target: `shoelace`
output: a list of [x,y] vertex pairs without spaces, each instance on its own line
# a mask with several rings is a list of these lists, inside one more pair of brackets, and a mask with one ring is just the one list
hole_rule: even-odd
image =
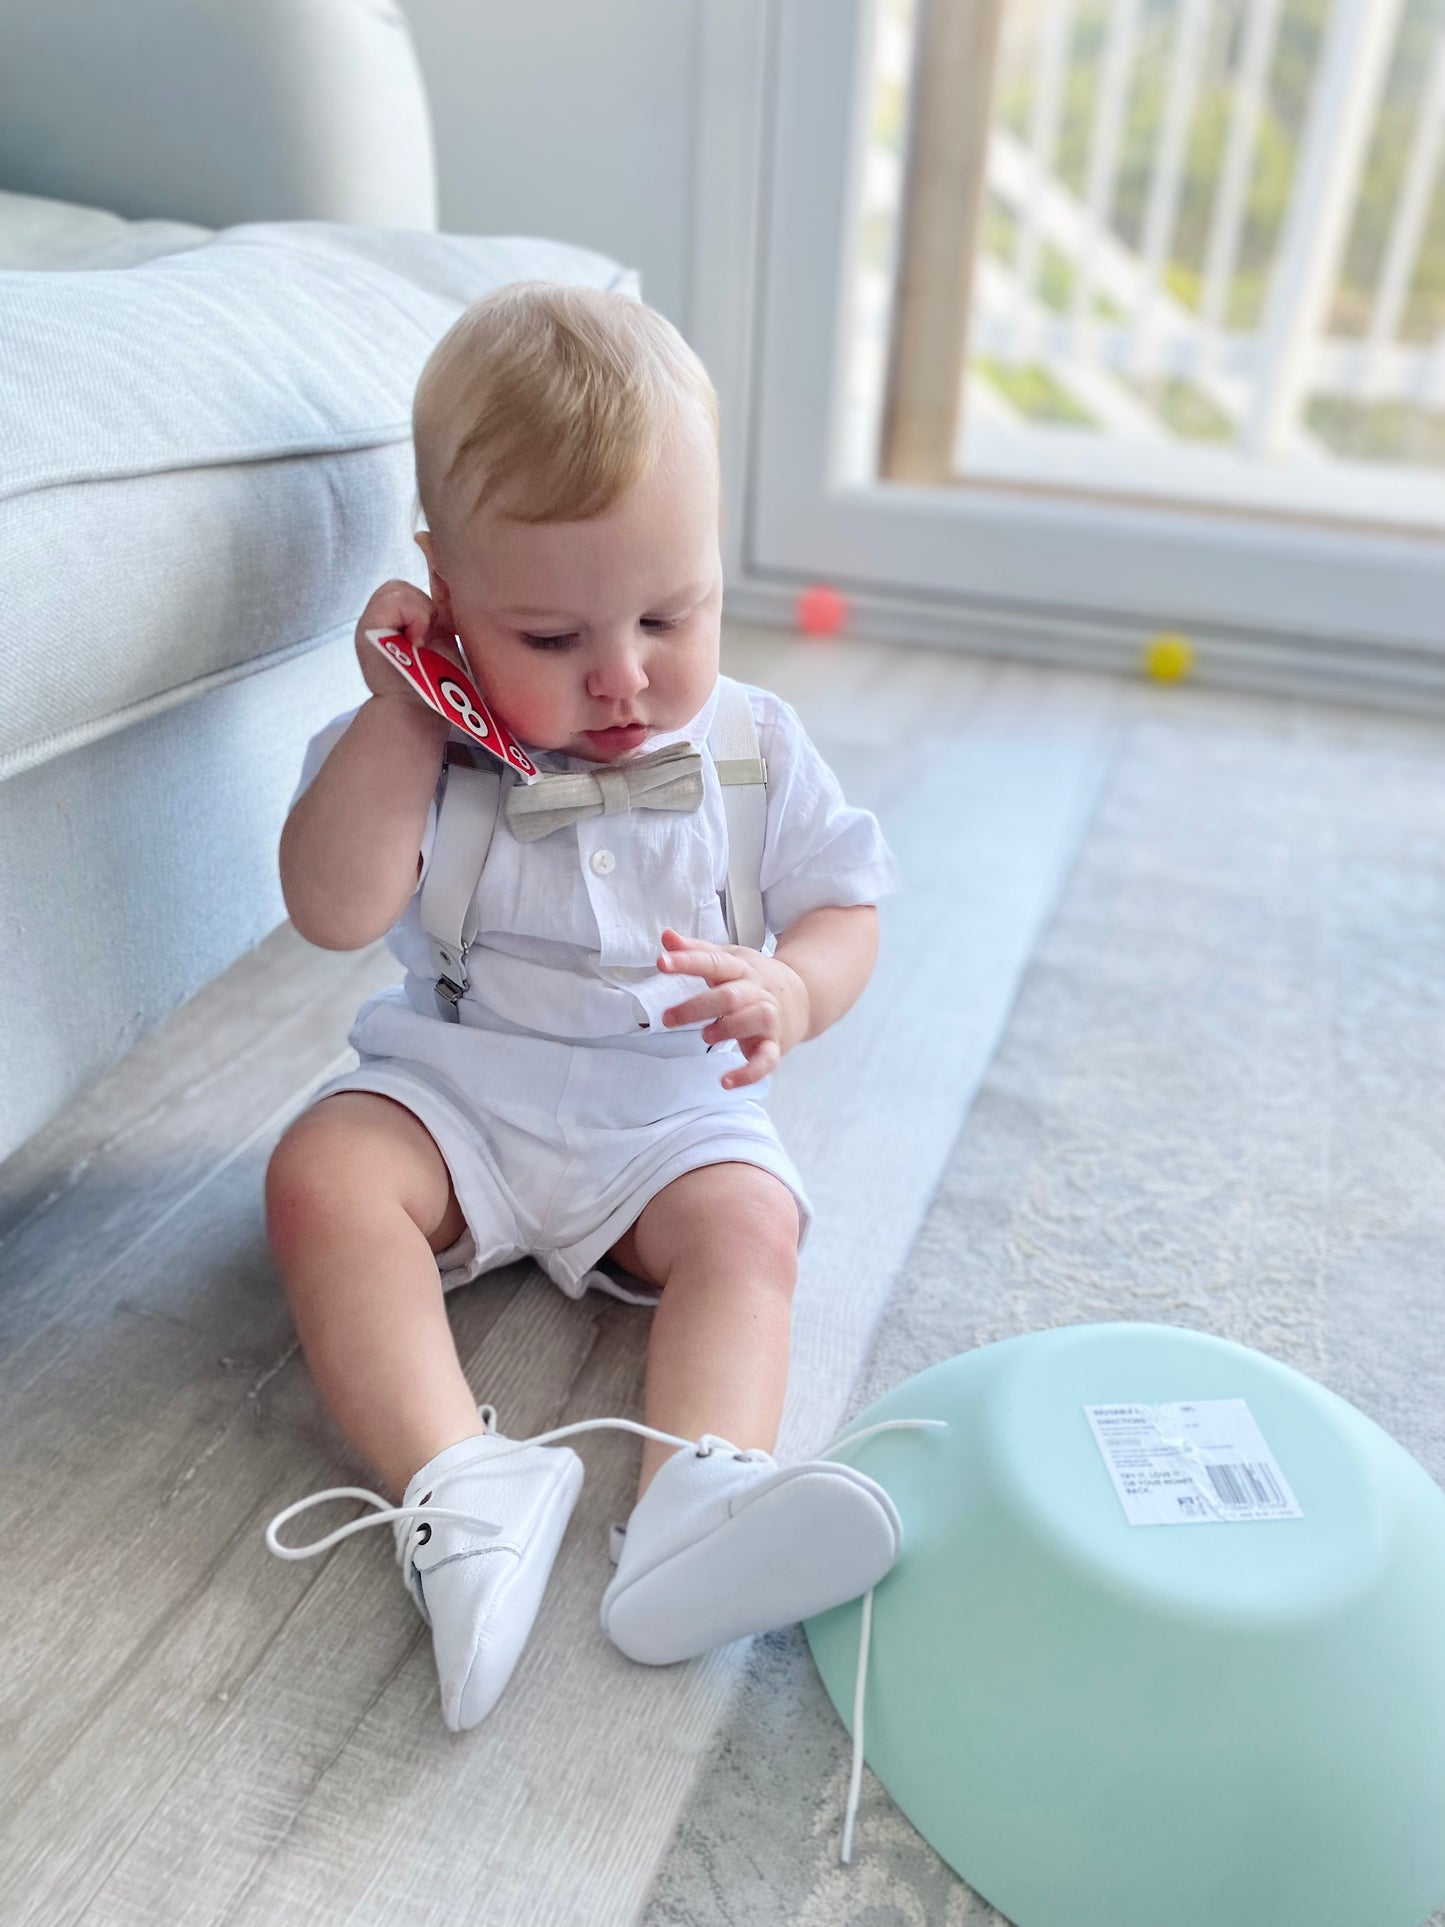
[[[474,1515],[433,1505],[393,1507],[384,1498],[364,1487],[337,1487],[312,1494],[279,1512],[268,1524],[265,1535],[267,1546],[278,1558],[297,1560],[313,1557],[360,1530],[409,1518],[417,1522],[453,1519],[490,1536],[499,1533],[503,1527]],[[738,1459],[775,1463],[771,1456],[757,1447],[744,1451],[716,1435],[705,1434],[697,1440],[674,1436],[634,1421],[617,1418],[604,1418],[578,1422],[521,1440],[503,1440],[484,1457],[487,1463],[532,1446],[544,1445],[586,1431],[611,1427],[694,1450],[704,1458],[716,1450],[726,1450]],[[278,1528],[306,1509],[344,1496],[359,1498],[376,1509],[305,1546],[285,1546],[276,1537]],[[474,1469],[464,1463],[438,1475],[437,1488]],[[490,1439],[495,1437],[496,1412],[488,1405],[479,1407]],[[398,1564],[404,1561],[407,1545],[398,1547]]]
[[[269,1550],[282,1559],[297,1560],[313,1557],[358,1531],[407,1518],[417,1523],[446,1517],[493,1536],[503,1527],[467,1513],[434,1506],[393,1507],[368,1488],[338,1487],[312,1494],[277,1513],[264,1533]],[[759,1448],[740,1449],[724,1438],[706,1433],[696,1440],[678,1437],[634,1421],[617,1418],[602,1418],[575,1423],[522,1440],[506,1441],[485,1456],[488,1461],[595,1429],[619,1429],[697,1452],[701,1458],[723,1449],[739,1460],[775,1464],[772,1455]],[[854,1825],[861,1788],[864,1707],[874,1587],[864,1595],[853,1713],[852,1761],[841,1854],[842,1863],[850,1863]],[[276,1529],[308,1508],[345,1496],[362,1499],[376,1509],[310,1544],[297,1547],[281,1545]],[[834,1441],[815,1457],[825,1460],[879,1432],[895,1429],[949,1429],[946,1420],[899,1419],[880,1422]],[[495,1437],[496,1408],[485,1404],[478,1408],[490,1437]],[[437,1487],[471,1469],[464,1464],[438,1476]],[[398,1544],[397,1563],[404,1564],[414,1533]]]
[[[855,1819],[861,1791],[861,1776],[864,1759],[863,1735],[865,1690],[869,1655],[874,1587],[870,1587],[864,1597],[862,1606],[859,1656],[855,1679],[851,1767],[840,1859],[845,1864],[850,1863]],[[830,1458],[846,1447],[856,1444],[878,1432],[894,1429],[917,1429],[948,1430],[947,1420],[900,1419],[880,1422],[836,1440],[817,1457]]]

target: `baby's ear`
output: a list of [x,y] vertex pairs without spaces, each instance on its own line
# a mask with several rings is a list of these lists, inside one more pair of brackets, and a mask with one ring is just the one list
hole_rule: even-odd
[[414,534],[413,538],[420,550],[427,565],[430,591],[434,601],[439,597],[446,598],[447,586],[438,574],[431,534],[425,530]]
[[451,611],[449,585],[438,572],[430,533],[423,531],[414,534],[414,539],[428,564],[429,592],[436,610],[437,622],[450,634],[456,634],[456,624]]

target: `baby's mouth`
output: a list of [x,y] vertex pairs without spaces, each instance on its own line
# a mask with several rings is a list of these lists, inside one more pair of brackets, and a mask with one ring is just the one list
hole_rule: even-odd
[[649,731],[650,725],[644,722],[636,722],[631,724],[611,726],[605,729],[583,731],[584,735],[590,740],[606,745],[610,745],[641,737]]

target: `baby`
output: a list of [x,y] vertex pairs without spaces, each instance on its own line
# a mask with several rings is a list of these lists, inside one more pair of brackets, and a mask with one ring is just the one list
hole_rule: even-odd
[[[401,580],[380,587],[358,622],[357,653],[371,697],[313,737],[279,845],[284,900],[297,931],[321,948],[356,950],[384,935],[407,978],[364,1004],[349,1035],[361,1064],[327,1083],[278,1143],[266,1175],[267,1230],[313,1381],[343,1432],[401,1503],[346,1487],[378,1508],[308,1548],[283,1546],[275,1529],[321,1493],[277,1515],[266,1536],[278,1556],[304,1557],[365,1526],[391,1521],[406,1587],[431,1630],[447,1726],[474,1727],[496,1704],[524,1648],[584,1473],[577,1453],[550,1440],[603,1424],[644,1436],[637,1504],[611,1538],[617,1569],[601,1600],[602,1629],[629,1658],[661,1665],[807,1617],[867,1592],[901,1550],[900,1518],[877,1482],[827,1457],[781,1468],[771,1456],[784,1406],[797,1256],[812,1214],[801,1180],[759,1100],[783,1055],[841,1018],[862,991],[877,958],[877,902],[898,880],[874,816],[848,805],[789,704],[743,684],[766,774],[766,824],[758,882],[772,951],[727,941],[728,820],[709,736],[718,710],[721,583],[717,397],[701,363],[666,319],[627,295],[522,282],[471,305],[431,353],[414,396],[413,432],[430,596]],[[543,772],[606,772],[675,745],[697,751],[691,793],[651,807],[599,775],[591,808],[540,835],[500,809],[475,895],[466,987],[447,1005],[419,912],[449,761],[467,743],[363,636],[380,628],[448,654]],[[529,1253],[570,1297],[593,1288],[654,1307],[647,1364],[644,1425],[609,1418],[513,1441],[468,1386],[452,1338],[443,1293]],[[521,779],[502,774],[503,805]]]

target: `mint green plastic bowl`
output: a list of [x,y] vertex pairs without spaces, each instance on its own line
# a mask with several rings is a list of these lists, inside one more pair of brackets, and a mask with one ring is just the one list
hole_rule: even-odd
[[[865,1758],[897,1804],[962,1879],[1018,1927],[1420,1927],[1445,1897],[1445,1493],[1392,1437],[1336,1394],[1268,1356],[1210,1335],[1172,1326],[1112,1322],[1026,1334],[949,1359],[897,1387],[844,1428],[850,1435],[883,1418],[945,1418],[948,1432],[892,1431],[831,1454],[875,1476],[897,1503],[906,1531],[901,1559],[876,1590],[864,1714]],[[1131,1527],[1082,1408],[1243,1398],[1305,1516],[1300,1519]],[[852,1602],[807,1622],[807,1640],[834,1707],[851,1731],[862,1602]]]

